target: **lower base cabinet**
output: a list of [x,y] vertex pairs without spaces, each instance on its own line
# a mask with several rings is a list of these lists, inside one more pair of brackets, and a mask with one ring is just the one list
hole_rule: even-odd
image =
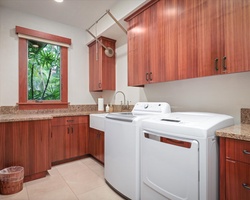
[[89,130],[89,153],[98,160],[103,163],[104,163],[104,132],[91,128]]
[[250,141],[245,141],[226,138],[220,138],[220,200],[250,200]]
[[47,172],[51,167],[51,159],[49,151],[50,147],[50,120],[35,120],[37,121],[32,121],[10,122],[0,123],[0,147],[1,151],[0,160],[1,161],[0,165],[1,169],[12,166],[24,166],[24,172],[25,180],[30,180],[45,176]]
[[87,150],[88,124],[88,116],[74,116],[72,117],[57,117],[52,119],[51,145],[52,163],[55,162],[62,161],[80,156],[86,155],[87,154]]

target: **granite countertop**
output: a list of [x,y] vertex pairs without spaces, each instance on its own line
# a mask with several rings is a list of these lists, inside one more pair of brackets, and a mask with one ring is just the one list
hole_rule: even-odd
[[216,135],[220,137],[224,137],[229,138],[241,140],[250,141],[250,124],[238,124],[240,125],[236,125],[221,129],[216,131]]
[[48,113],[28,114],[0,114],[0,123],[3,122],[9,122],[24,121],[41,120],[51,119],[54,117],[58,117],[75,116],[80,116],[87,115],[95,113],[102,113],[104,112],[94,111],[78,111],[74,112],[60,112]]

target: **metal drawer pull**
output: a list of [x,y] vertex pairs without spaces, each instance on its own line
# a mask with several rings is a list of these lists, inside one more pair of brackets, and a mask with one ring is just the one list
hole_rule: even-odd
[[150,72],[149,75],[149,80],[152,81],[153,80],[152,77],[152,72]]
[[250,155],[250,152],[246,150],[243,150],[243,153],[249,155]]
[[149,77],[148,79],[149,75],[148,72],[147,74],[146,72],[146,81],[149,81]]
[[228,57],[224,56],[222,62],[222,66],[224,71],[227,70],[226,63],[226,58]]
[[215,70],[218,71],[219,70],[218,67],[218,58],[216,58],[214,62]]
[[242,186],[246,189],[250,190],[250,188],[246,183],[242,183]]

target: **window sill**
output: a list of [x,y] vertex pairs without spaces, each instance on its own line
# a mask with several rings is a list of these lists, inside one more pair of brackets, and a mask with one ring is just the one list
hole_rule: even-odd
[[68,108],[69,102],[59,102],[55,101],[41,102],[35,102],[31,101],[33,102],[21,103],[17,103],[17,104],[19,108],[19,110],[28,110],[45,109],[59,109]]

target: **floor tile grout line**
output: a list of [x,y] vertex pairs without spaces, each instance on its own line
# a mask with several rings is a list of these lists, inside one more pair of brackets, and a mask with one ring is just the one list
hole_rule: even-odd
[[[60,176],[64,182],[70,190],[74,195],[75,196],[77,200],[79,200],[78,196],[77,196],[73,190],[71,188],[63,176],[57,168],[56,169],[57,171]],[[58,166],[59,166],[59,165],[58,164]],[[56,167],[56,166],[55,165],[55,167]]]

